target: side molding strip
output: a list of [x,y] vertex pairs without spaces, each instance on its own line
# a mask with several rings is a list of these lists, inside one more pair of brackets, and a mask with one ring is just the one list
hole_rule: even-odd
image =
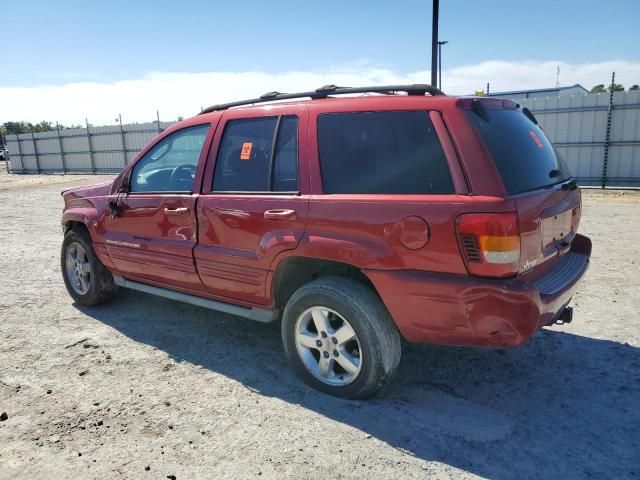
[[276,316],[272,310],[267,309],[243,307],[183,293],[134,281],[128,280],[114,274],[114,281],[118,286],[131,289],[198,306],[246,318],[252,320],[264,323],[272,322]]

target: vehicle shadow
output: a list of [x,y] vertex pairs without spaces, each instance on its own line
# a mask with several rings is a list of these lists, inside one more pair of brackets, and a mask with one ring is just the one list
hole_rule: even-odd
[[425,460],[441,462],[483,477],[496,479],[529,478],[625,478],[638,475],[640,384],[640,350],[632,346],[545,329],[522,348],[507,350],[491,350],[433,346],[405,345],[397,380],[386,397],[367,401],[348,401],[326,396],[307,387],[297,379],[289,368],[281,346],[279,324],[262,324],[132,291],[123,291],[113,303],[97,308],[76,307],[86,314],[112,327],[133,340],[161,349],[178,361],[190,362],[235,380],[263,395],[279,398],[353,427],[409,454]]

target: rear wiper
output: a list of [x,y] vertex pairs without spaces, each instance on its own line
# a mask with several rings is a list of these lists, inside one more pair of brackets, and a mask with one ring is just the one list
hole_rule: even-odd
[[532,112],[526,107],[525,106],[522,110],[523,114],[529,118],[534,124],[538,125],[538,122],[536,118]]

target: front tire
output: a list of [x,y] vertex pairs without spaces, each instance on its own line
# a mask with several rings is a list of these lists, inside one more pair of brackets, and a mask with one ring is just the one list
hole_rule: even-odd
[[112,275],[100,261],[95,254],[90,237],[87,232],[70,230],[65,234],[61,250],[61,267],[63,279],[68,292],[77,303],[84,306],[93,306],[110,301],[117,292],[117,287],[114,282]]
[[388,386],[400,362],[401,350],[400,335],[384,305],[376,294],[365,285],[344,277],[323,277],[306,284],[294,293],[287,303],[282,317],[282,334],[285,351],[294,370],[305,383],[327,394],[350,399],[365,399],[376,395]]

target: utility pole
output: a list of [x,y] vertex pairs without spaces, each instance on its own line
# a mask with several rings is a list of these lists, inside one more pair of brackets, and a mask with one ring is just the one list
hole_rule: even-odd
[[438,51],[438,28],[439,6],[439,0],[433,0],[432,30],[431,74],[431,85],[436,85],[437,81]]

